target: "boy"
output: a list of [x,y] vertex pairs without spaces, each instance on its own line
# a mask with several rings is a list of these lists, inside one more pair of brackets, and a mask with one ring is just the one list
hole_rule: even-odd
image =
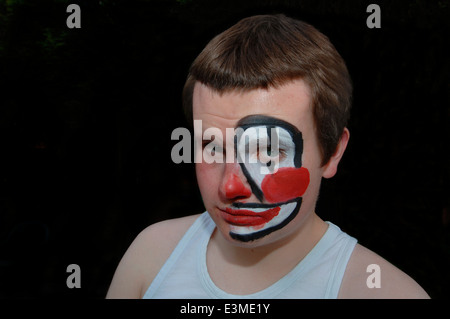
[[[107,298],[388,298],[428,298],[426,292],[412,279],[379,256],[358,244],[356,240],[331,223],[321,220],[314,211],[322,179],[334,177],[349,140],[349,132],[346,126],[349,115],[352,87],[345,63],[326,37],[310,25],[281,15],[247,17],[213,39],[193,62],[183,93],[184,108],[189,120],[201,121],[202,132],[194,132],[204,137],[206,130],[213,129],[222,133],[203,141],[201,155],[214,157],[196,161],[197,179],[206,210],[205,214],[165,221],[148,227],[135,240],[119,264],[108,292]],[[373,286],[368,283],[368,265],[378,265],[381,280]],[[223,138],[231,128],[235,134],[234,139]]]

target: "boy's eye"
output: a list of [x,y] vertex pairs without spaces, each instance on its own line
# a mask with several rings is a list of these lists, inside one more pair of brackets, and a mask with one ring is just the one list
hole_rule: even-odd
[[[261,156],[266,156],[266,155],[270,157],[272,156],[272,148],[270,146],[267,148],[258,148],[257,153],[257,159],[261,159],[263,157]],[[287,157],[287,151],[283,149],[279,148],[281,149],[275,150],[273,155],[276,156],[278,150],[278,161],[281,161]]]
[[214,143],[214,140],[203,140],[202,143],[202,149],[208,148],[211,152],[218,152],[222,153],[225,151],[222,145]]
[[283,149],[279,149],[279,161],[280,161],[286,158],[287,156],[287,151]]
[[203,140],[202,143],[202,153],[204,161],[209,164],[216,163],[223,163],[225,159],[225,151],[224,146],[220,144],[215,142],[214,140]]
[[205,149],[206,146],[212,142],[211,140],[203,140],[202,143],[202,149]]
[[214,145],[211,151],[211,155],[213,156],[217,154],[215,153],[222,154],[224,153],[224,151],[223,147],[218,145]]

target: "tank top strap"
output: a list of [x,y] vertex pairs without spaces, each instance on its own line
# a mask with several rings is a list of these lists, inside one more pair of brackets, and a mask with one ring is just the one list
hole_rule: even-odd
[[339,291],[344,275],[348,262],[356,244],[357,244],[357,240],[344,232],[337,226],[332,223],[327,221],[329,225],[329,230],[328,232],[332,238],[333,245],[329,247],[334,247],[334,262],[330,269],[330,275],[325,293],[324,298],[329,299],[337,299]]

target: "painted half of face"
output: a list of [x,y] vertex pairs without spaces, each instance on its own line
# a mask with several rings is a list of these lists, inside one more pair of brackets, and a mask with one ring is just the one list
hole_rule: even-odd
[[[256,240],[284,227],[298,215],[302,202],[302,196],[305,192],[309,184],[309,171],[302,166],[303,141],[301,132],[294,125],[279,119],[262,115],[252,115],[243,118],[238,122],[235,139],[235,151],[236,157],[249,184],[252,192],[258,200],[257,202],[235,202],[226,209],[226,221],[231,225],[230,238],[244,242]],[[259,160],[262,154],[269,160],[263,161]]]

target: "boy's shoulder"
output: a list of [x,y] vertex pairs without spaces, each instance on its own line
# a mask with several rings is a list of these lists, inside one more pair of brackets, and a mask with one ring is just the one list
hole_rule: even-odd
[[161,221],[149,226],[139,233],[123,257],[116,271],[107,296],[109,298],[141,298],[145,293],[151,283],[188,229],[200,215],[192,215],[184,217]]
[[[155,223],[151,225],[146,228],[137,236],[136,240],[142,240],[143,244],[149,244],[153,243],[157,245],[158,249],[165,248],[175,248],[175,247],[184,235],[189,228],[200,215],[201,214],[191,215],[183,217],[165,220]],[[171,251],[174,249],[170,249],[170,253]]]
[[375,298],[386,299],[416,299],[429,298],[428,294],[424,291],[422,287],[418,284],[410,277],[402,271],[377,254],[361,245],[357,244],[350,258],[344,275],[339,294],[339,298],[356,298],[371,299]]
[[150,225],[139,234],[135,241],[137,246],[138,244],[144,252],[142,256],[144,258],[141,263],[148,266],[148,272],[144,275],[143,282],[144,282],[141,295],[145,294],[145,292],[162,267],[184,235],[189,228],[200,215],[191,215],[189,216],[166,220]]

